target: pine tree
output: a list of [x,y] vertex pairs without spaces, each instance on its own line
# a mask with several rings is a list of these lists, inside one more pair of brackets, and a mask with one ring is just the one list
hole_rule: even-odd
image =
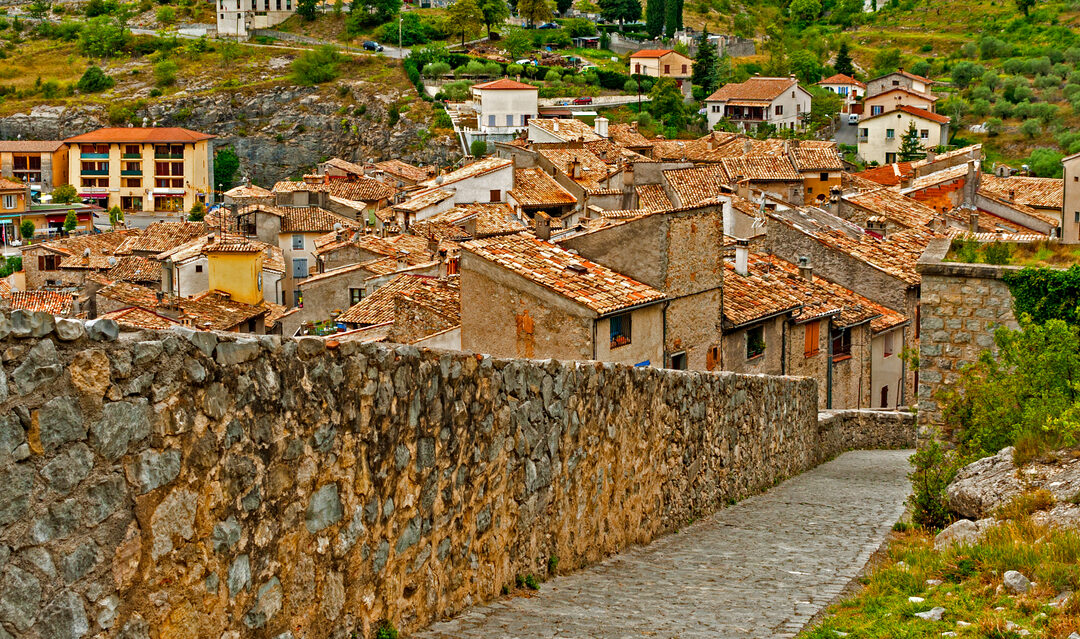
[[914,121],[913,120],[901,138],[901,144],[898,153],[898,159],[902,162],[908,162],[924,158],[925,156],[925,148],[920,141],[919,134]]
[[853,62],[849,52],[848,46],[846,42],[842,42],[838,50],[834,67],[837,73],[853,77],[855,71],[854,70]]
[[698,41],[698,51],[694,61],[691,79],[692,85],[701,87],[707,96],[718,88],[718,65],[719,59],[717,48],[709,39],[709,33],[706,27]]
[[646,31],[650,37],[655,39],[663,33],[666,19],[666,12],[664,0],[646,0]]
[[683,0],[665,0],[665,36],[669,38],[673,37],[676,31],[681,30],[682,24]]

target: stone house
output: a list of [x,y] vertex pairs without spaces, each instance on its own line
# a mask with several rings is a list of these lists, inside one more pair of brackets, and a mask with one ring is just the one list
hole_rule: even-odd
[[869,80],[866,86],[867,96],[874,96],[897,87],[900,87],[923,94],[930,94],[934,82],[927,78],[900,69]]
[[[459,281],[457,277],[442,278],[413,274],[397,274],[373,293],[350,307],[337,317],[337,323],[358,332],[354,335],[343,333],[342,338],[359,338],[365,341],[392,341],[398,343],[420,343],[437,334],[444,347],[460,348],[461,305]],[[446,333],[456,331],[456,337]]]
[[1062,205],[1061,240],[1066,243],[1080,243],[1080,152],[1063,158],[1062,163],[1064,170]]
[[644,75],[656,78],[673,78],[681,88],[684,82],[692,76],[693,62],[691,58],[671,49],[645,49],[631,54],[629,58],[629,74],[634,75]]
[[29,140],[0,140],[0,177],[15,180],[28,186],[33,191],[48,193],[56,186],[69,183],[68,176],[68,147],[64,142],[53,140],[49,141]]
[[446,211],[458,204],[504,202],[506,194],[514,186],[514,170],[513,161],[493,156],[469,164],[452,172],[422,182],[419,189],[411,193],[409,198],[396,204],[392,208],[396,215],[399,228],[405,230],[413,223]]
[[895,110],[902,106],[907,106],[931,112],[935,111],[935,103],[939,100],[936,96],[911,90],[903,87],[896,87],[863,99],[864,113],[868,116],[875,116]]
[[218,35],[246,39],[255,29],[268,29],[285,21],[295,13],[297,0],[250,0],[250,5],[247,0],[216,0],[216,31]]
[[502,357],[547,358],[575,360],[597,360],[639,366],[663,366],[663,303],[665,295],[652,287],[530,235],[523,233],[471,240],[462,244],[460,279],[461,287],[461,347],[466,350]]
[[799,85],[795,78],[769,77],[756,76],[742,83],[729,83],[717,90],[705,100],[709,130],[713,129],[717,123],[725,119],[734,123],[744,130],[750,130],[761,124],[773,125],[778,129],[801,130],[804,126],[803,114],[810,114],[812,95]]
[[397,159],[392,159],[375,163],[369,167],[366,174],[394,187],[400,189],[416,185],[426,180],[431,176],[428,170],[409,164]]
[[105,272],[115,265],[110,263],[110,258],[115,259],[119,246],[140,231],[132,229],[96,234],[75,236],[28,245],[20,248],[25,279],[25,289],[30,290],[44,288],[77,288],[83,285],[88,275],[97,272]]
[[930,149],[947,143],[950,118],[936,113],[910,106],[902,105],[893,110],[864,118],[859,122],[858,147],[859,156],[866,162],[876,162],[880,164],[890,164],[898,161],[902,138],[912,123],[917,129],[920,143],[924,149]]

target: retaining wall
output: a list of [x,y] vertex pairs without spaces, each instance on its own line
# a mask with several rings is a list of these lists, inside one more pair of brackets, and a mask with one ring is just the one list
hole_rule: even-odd
[[813,379],[670,371],[589,363],[511,360],[402,347],[215,334],[181,329],[116,335],[116,325],[104,319],[86,323],[15,311],[0,324],[0,636],[58,639],[99,636],[129,639],[345,637],[354,630],[365,636],[382,617],[408,630],[495,596],[519,574],[544,574],[551,556],[565,572],[661,534],[734,499],[759,491],[855,445],[898,444],[888,427],[841,411],[819,426]]

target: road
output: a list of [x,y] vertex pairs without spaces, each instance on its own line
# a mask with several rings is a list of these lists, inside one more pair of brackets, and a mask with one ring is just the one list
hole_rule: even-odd
[[635,547],[580,572],[545,582],[536,595],[511,597],[467,611],[455,620],[438,623],[414,635],[418,639],[523,639],[652,637],[689,639],[794,637],[816,613],[832,602],[864,566],[902,514],[910,486],[906,478],[910,451],[853,451],[791,479],[761,495],[754,496],[644,547]]
[[[598,96],[593,98],[591,105],[576,105],[570,104],[573,99],[564,97],[558,98],[547,98],[538,100],[539,106],[545,107],[558,106],[562,106],[564,102],[569,106],[582,109],[595,108],[603,108],[633,104],[638,104],[639,97],[635,95],[618,95],[616,96]],[[643,95],[640,98],[641,103],[646,103],[650,101],[649,96]]]

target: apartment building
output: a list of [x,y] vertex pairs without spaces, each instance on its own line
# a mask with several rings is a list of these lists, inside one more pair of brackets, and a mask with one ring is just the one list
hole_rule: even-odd
[[210,177],[213,173],[212,135],[175,127],[109,127],[67,139],[70,180],[83,200],[90,201],[106,209],[117,206],[128,213],[181,213],[189,210],[197,202],[206,202],[211,192]]
[[32,191],[46,193],[50,192],[56,185],[68,183],[68,147],[61,141],[16,140],[0,141],[0,177],[21,182],[29,186]]

